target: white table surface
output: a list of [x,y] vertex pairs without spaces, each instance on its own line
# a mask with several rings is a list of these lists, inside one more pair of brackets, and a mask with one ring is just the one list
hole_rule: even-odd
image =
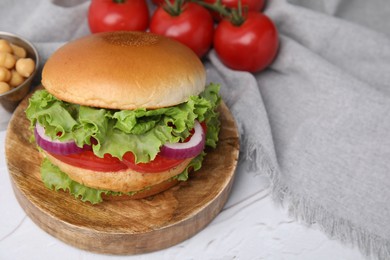
[[42,230],[28,217],[18,203],[13,192],[5,158],[5,143],[6,131],[2,130],[0,134],[0,188],[1,192],[0,201],[0,259],[98,259],[222,259],[295,259],[299,260],[310,259],[332,259],[355,260],[364,259],[358,249],[349,245],[345,245],[338,241],[330,239],[315,226],[309,227],[295,221],[287,214],[286,209],[278,206],[272,201],[268,188],[268,180],[264,176],[253,174],[240,170],[236,177],[230,198],[221,213],[203,230],[193,237],[173,247],[151,253],[132,256],[116,256],[95,254],[72,247],[53,237]]

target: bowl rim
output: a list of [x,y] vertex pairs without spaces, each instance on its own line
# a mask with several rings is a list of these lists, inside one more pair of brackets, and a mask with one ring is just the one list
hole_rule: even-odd
[[35,68],[33,72],[30,76],[31,77],[26,78],[25,81],[15,88],[14,88],[11,90],[4,93],[0,94],[0,98],[7,95],[11,94],[18,91],[19,89],[23,88],[26,81],[30,79],[34,78],[38,70],[40,63],[39,53],[38,52],[35,46],[28,40],[21,36],[17,34],[3,31],[0,31],[0,39],[2,35],[3,36],[7,36],[15,38],[17,38],[27,44],[33,50],[35,57]]

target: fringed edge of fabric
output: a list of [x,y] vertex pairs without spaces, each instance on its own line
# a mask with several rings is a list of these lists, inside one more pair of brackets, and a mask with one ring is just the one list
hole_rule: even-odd
[[324,208],[311,200],[303,197],[290,191],[288,187],[281,182],[280,173],[275,161],[274,165],[262,145],[248,142],[242,146],[247,148],[243,153],[242,159],[252,161],[254,169],[263,172],[269,176],[271,180],[272,199],[279,205],[287,207],[290,215],[295,219],[309,225],[317,224],[322,231],[332,239],[339,239],[342,243],[352,245],[357,247],[365,257],[372,259],[381,260],[390,259],[390,240],[385,239],[357,227],[347,220],[333,215]]

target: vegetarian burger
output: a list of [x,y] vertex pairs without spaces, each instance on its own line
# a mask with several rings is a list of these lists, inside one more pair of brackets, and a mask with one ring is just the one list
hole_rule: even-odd
[[56,190],[63,190],[84,201],[99,203],[104,199],[121,198],[143,198],[164,191],[179,182],[187,180],[189,170],[198,170],[205,155],[204,146],[215,147],[218,139],[219,123],[216,109],[220,101],[219,86],[211,83],[206,86],[205,70],[201,61],[189,48],[169,38],[145,32],[111,32],[90,35],[68,43],[57,50],[47,61],[42,72],[42,84],[45,88],[35,91],[30,99],[26,114],[31,123],[34,138],[44,158],[41,169],[41,177],[46,187]]

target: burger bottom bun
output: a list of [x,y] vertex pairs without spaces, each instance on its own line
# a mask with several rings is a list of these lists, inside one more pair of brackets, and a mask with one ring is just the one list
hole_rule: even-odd
[[46,157],[63,172],[67,174],[69,178],[81,184],[92,188],[126,193],[128,192],[141,191],[145,189],[156,185],[162,183],[183,172],[193,158],[186,159],[178,165],[166,171],[150,173],[141,173],[130,169],[113,172],[104,172],[85,169],[68,164],[65,163],[57,159],[51,155],[45,152],[43,152]]
[[171,179],[147,188],[142,191],[138,192],[133,195],[123,195],[117,196],[102,194],[102,196],[103,200],[108,201],[115,201],[126,200],[137,199],[141,199],[155,195],[169,189],[174,186],[178,184],[180,182],[176,179]]

